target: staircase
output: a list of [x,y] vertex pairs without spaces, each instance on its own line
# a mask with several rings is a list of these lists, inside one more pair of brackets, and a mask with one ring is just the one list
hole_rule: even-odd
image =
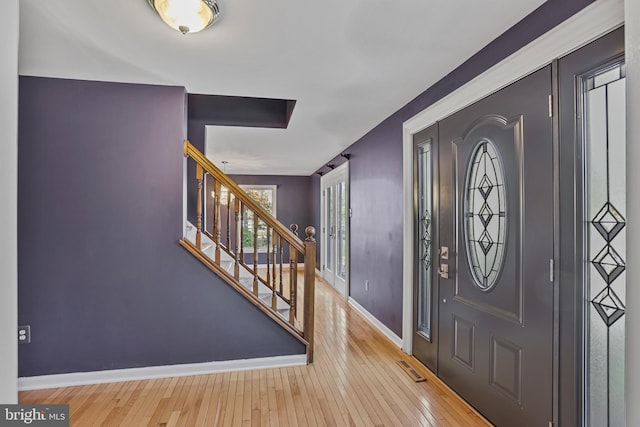
[[[189,161],[195,162],[197,188],[196,205],[196,224],[187,223],[185,235],[180,241],[181,245],[306,346],[307,362],[311,363],[313,359],[315,261],[316,255],[315,230],[312,226],[305,229],[306,237],[304,242],[298,238],[296,224],[289,229],[278,221],[192,145],[185,140],[184,153]],[[303,280],[299,280],[299,268],[303,268]]]

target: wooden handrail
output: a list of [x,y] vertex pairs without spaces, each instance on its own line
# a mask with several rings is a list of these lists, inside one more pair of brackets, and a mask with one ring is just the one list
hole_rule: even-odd
[[[184,154],[196,163],[196,239],[186,238],[180,241],[181,245],[254,303],[259,308],[291,332],[306,345],[308,363],[313,361],[315,264],[316,256],[315,228],[310,226],[305,229],[306,238],[303,244],[298,235],[298,225],[292,224],[290,230],[273,217],[262,205],[252,198],[238,185],[185,139]],[[265,232],[262,238],[266,238],[266,272],[258,267],[258,249],[259,229]],[[289,283],[287,288],[283,282],[283,268],[288,244]],[[301,284],[298,280],[298,263],[301,254],[304,259],[304,279]],[[205,185],[209,185],[213,184],[212,205],[208,189],[204,192]],[[252,262],[248,263],[244,258],[246,248],[252,256]],[[249,217],[252,225],[245,228],[245,220]],[[245,236],[253,246],[245,248]],[[212,227],[211,232],[205,227]],[[211,241],[205,243],[203,239]],[[222,264],[224,255],[224,268]]]
[[187,140],[184,141],[184,155],[190,157],[207,172],[215,178],[215,180],[225,187],[248,208],[255,212],[258,217],[275,230],[281,236],[294,248],[299,252],[305,254],[305,247],[302,241],[297,237],[286,227],[278,221],[265,209],[258,203],[246,194],[244,190],[217,167]]

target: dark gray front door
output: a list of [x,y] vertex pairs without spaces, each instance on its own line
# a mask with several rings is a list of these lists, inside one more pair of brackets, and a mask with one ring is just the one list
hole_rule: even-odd
[[553,278],[549,276],[554,244],[554,216],[552,120],[549,116],[549,96],[552,90],[552,74],[549,66],[439,122],[440,208],[440,246],[449,247],[449,259],[439,261],[449,267],[448,279],[440,278],[438,375],[497,426],[548,426],[552,419],[553,385]]

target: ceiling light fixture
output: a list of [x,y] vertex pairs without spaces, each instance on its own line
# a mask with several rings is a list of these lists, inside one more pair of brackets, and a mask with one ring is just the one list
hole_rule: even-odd
[[212,25],[218,19],[220,12],[219,6],[215,0],[147,0],[150,5],[158,14],[166,24],[183,34],[198,32]]

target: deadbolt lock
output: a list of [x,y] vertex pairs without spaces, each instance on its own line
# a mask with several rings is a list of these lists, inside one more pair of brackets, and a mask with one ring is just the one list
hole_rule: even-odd
[[446,279],[450,278],[449,277],[449,268],[448,264],[440,264],[439,274],[441,278]]

